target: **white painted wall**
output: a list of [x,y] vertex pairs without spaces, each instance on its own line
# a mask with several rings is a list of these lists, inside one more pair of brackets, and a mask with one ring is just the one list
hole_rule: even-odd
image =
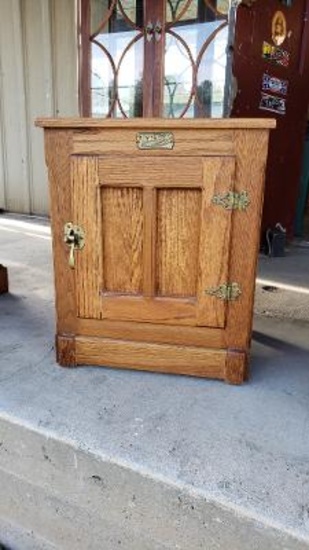
[[48,214],[49,206],[47,180],[43,146],[43,130],[34,127],[34,119],[39,116],[76,116],[78,112],[77,55],[76,0],[0,0],[0,194],[0,208],[14,212],[42,214]]

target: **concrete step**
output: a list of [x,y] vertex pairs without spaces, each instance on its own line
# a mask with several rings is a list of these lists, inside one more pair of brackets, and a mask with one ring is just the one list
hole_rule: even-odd
[[169,550],[173,549],[190,550],[205,549],[244,550],[303,550],[308,547],[308,541],[297,539],[290,534],[249,516],[247,511],[236,506],[228,506],[192,487],[140,471],[138,465],[117,463],[110,457],[99,456],[68,441],[57,439],[46,433],[35,431],[17,422],[1,419],[0,480],[1,491],[0,510],[2,525],[11,526],[1,533],[3,543],[10,545],[11,550],[71,550],[114,550],[118,548],[129,550]]

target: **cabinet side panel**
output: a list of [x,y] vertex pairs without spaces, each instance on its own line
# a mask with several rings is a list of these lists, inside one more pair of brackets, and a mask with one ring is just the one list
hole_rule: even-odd
[[71,193],[70,182],[70,164],[69,160],[70,156],[72,139],[72,132],[69,130],[45,130],[45,147],[49,178],[51,213],[53,248],[55,293],[57,324],[57,333],[71,334],[75,332],[76,313],[75,286],[74,272],[69,268],[67,247],[64,243],[64,224],[72,219]]
[[238,283],[241,288],[241,295],[239,299],[229,304],[228,309],[227,332],[227,346],[234,349],[247,349],[250,343],[251,335],[254,295],[256,271],[260,238],[260,229],[264,190],[264,182],[269,132],[265,130],[240,130],[235,132],[235,146],[237,153],[237,160],[235,190],[239,192],[247,191],[250,203],[246,210],[238,210],[233,213],[233,220],[230,262],[230,280]]

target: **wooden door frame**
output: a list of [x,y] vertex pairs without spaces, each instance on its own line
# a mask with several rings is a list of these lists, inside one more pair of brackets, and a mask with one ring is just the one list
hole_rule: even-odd
[[[166,23],[166,0],[143,0],[144,21],[142,26],[145,30],[144,47],[143,78],[143,112],[142,117],[163,117],[164,89],[165,39],[166,31],[174,25]],[[78,0],[78,38],[79,50],[78,55],[79,77],[79,105],[80,115],[84,117],[91,117],[91,46],[90,44],[91,32],[90,26],[91,22],[91,0]],[[203,14],[210,10],[205,3],[202,10],[200,7],[198,14],[198,20],[203,19]],[[146,34],[146,28],[148,24],[152,24],[152,30],[148,41]],[[161,26],[161,30],[156,33],[155,29],[158,22]],[[113,116],[110,112],[107,117]],[[194,74],[194,82],[196,79],[196,74]],[[186,109],[181,116],[182,117]]]
[[79,110],[82,117],[90,117],[91,115],[90,74],[91,76],[90,67],[91,60],[90,51],[89,31],[90,29],[90,0],[78,0],[78,77]]
[[[143,117],[160,117],[162,114],[162,105],[163,91],[162,84],[164,69],[164,45],[165,47],[164,33],[162,33],[160,40],[156,41],[153,35],[151,43],[144,39],[144,67],[148,67],[147,71],[144,70],[143,87]],[[78,53],[79,83],[78,87],[80,115],[84,117],[91,117],[91,67],[90,26],[91,16],[90,12],[91,6],[91,0],[78,0],[78,39],[79,49]],[[146,27],[148,21],[154,25],[159,21],[163,26],[165,18],[165,1],[158,2],[155,0],[143,0],[144,4],[144,26]]]

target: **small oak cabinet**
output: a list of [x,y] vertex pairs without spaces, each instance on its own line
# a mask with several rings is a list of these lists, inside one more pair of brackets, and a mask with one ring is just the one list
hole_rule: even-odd
[[265,170],[269,133],[276,123],[269,119],[175,120],[155,119],[105,120],[81,119],[39,119],[36,124],[45,128],[45,147],[50,189],[57,318],[57,361],[64,366],[86,364],[150,370],[223,379],[233,383],[241,383],[246,377],[251,334],[255,279]]

